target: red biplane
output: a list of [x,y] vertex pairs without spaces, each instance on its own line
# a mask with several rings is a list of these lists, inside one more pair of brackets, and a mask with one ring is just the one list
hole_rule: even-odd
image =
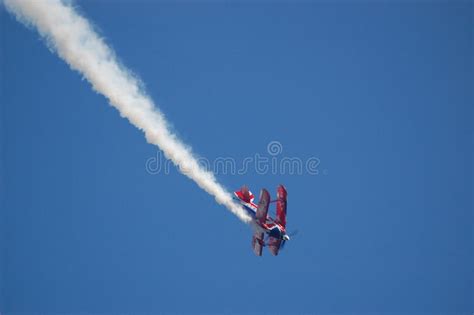
[[[237,200],[242,204],[245,209],[254,219],[256,226],[252,241],[253,249],[256,255],[261,256],[263,247],[267,246],[272,254],[276,256],[279,251],[290,238],[286,231],[287,196],[287,191],[283,185],[279,185],[277,189],[277,200],[271,201],[269,192],[265,189],[261,190],[260,196],[258,204],[253,203],[254,197],[247,186],[243,186],[240,190],[234,193]],[[276,204],[276,218],[274,219],[269,216],[268,213],[269,204],[275,202]],[[264,235],[266,235],[266,240],[264,239]]]

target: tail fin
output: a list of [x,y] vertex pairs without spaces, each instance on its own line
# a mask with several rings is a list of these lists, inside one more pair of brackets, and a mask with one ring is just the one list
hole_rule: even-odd
[[240,190],[235,193],[242,201],[249,203],[249,202],[253,202],[254,198],[254,196],[251,191],[250,192],[248,188],[245,184]]

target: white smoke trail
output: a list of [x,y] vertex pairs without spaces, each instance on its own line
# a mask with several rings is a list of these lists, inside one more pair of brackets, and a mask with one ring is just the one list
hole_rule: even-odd
[[218,203],[226,207],[245,223],[250,223],[251,219],[243,209],[233,201],[231,196],[216,180],[213,174],[201,168],[198,162],[188,147],[183,144],[170,130],[163,114],[155,107],[153,102],[140,87],[139,81],[125,68],[118,62],[111,48],[101,39],[87,20],[78,14],[71,4],[58,0],[3,0],[6,8],[16,16],[23,23],[34,26],[54,51],[74,69],[81,73],[91,84],[94,90],[103,95],[108,99],[111,105],[118,109],[122,117],[127,118],[131,123],[144,132],[148,142],[157,145],[172,162],[182,170],[184,174],[193,180],[203,189],[214,197]]

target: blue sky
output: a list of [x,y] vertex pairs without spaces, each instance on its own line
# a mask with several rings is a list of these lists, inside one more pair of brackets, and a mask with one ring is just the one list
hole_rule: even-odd
[[318,175],[260,174],[251,169],[244,174],[217,174],[218,179],[231,191],[246,183],[256,194],[262,186],[274,193],[277,184],[284,183],[289,192],[288,229],[300,231],[278,257],[255,257],[250,247],[251,230],[175,169],[168,174],[149,174],[145,162],[157,155],[157,149],[146,142],[142,134],[125,120],[75,72],[47,49],[40,37],[0,9],[1,27],[1,255],[1,310],[5,313],[63,313],[232,314],[421,313],[470,314],[473,310],[473,120],[473,3],[466,1],[441,2],[267,3],[237,3],[105,2],[83,1],[78,6],[114,48],[123,63],[143,79],[147,89],[179,134],[199,155],[212,161],[220,157],[232,157],[238,163],[257,154],[268,157],[267,143],[278,140],[284,150],[278,157],[319,158]]

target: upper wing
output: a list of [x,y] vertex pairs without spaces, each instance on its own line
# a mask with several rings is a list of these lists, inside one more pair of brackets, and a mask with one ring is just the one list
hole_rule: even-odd
[[257,208],[256,217],[256,218],[259,223],[263,223],[266,221],[268,210],[270,200],[270,196],[267,190],[266,189],[262,189],[260,195],[259,203]]
[[263,241],[264,234],[260,232],[255,232],[252,239],[252,245],[254,252],[257,256],[262,256],[262,251],[264,244],[264,239]]
[[277,195],[276,216],[276,221],[282,225],[282,226],[286,227],[287,202],[287,192],[284,186],[283,185],[279,185],[277,189]]
[[267,244],[268,248],[272,255],[277,256],[280,248],[281,242],[281,240],[270,236],[267,240]]

